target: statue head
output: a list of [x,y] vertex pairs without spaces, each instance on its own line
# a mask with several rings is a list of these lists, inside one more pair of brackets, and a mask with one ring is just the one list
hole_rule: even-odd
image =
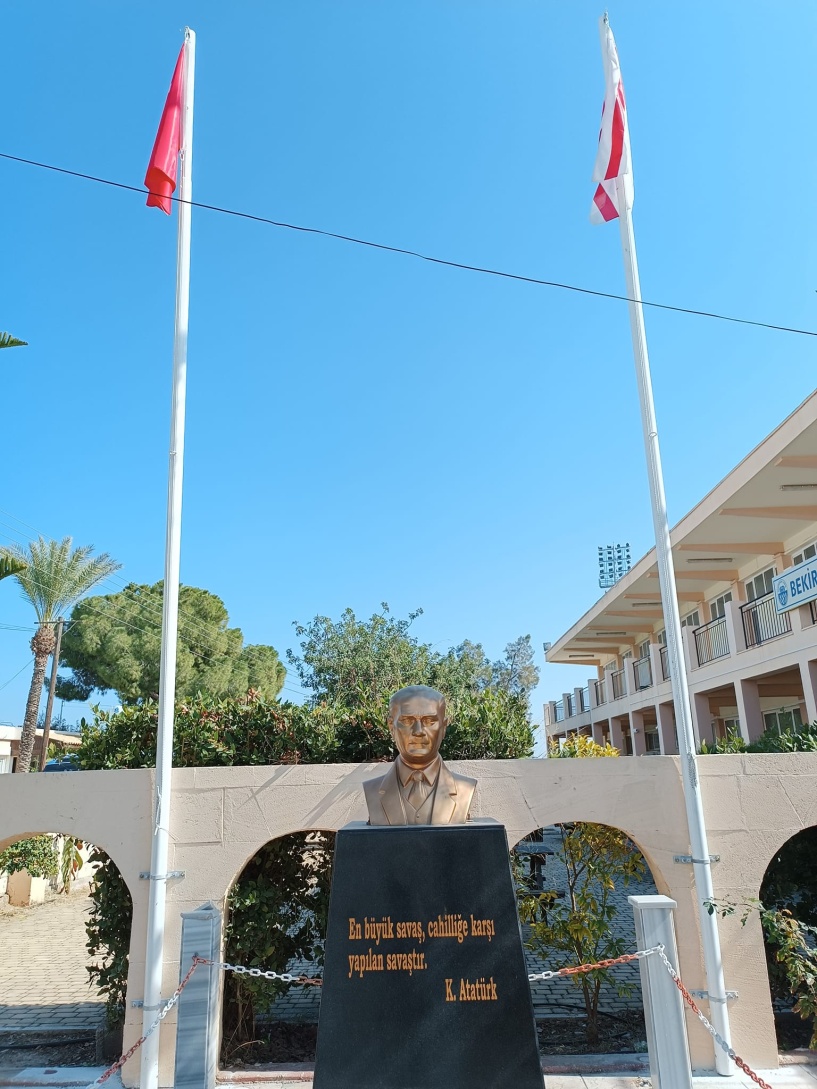
[[420,684],[404,688],[393,694],[389,702],[388,725],[401,758],[409,767],[421,769],[431,764],[437,756],[448,725],[445,697],[435,689]]

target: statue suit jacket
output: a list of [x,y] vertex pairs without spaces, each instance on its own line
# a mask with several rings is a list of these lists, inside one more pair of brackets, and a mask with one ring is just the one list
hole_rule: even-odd
[[[420,824],[462,824],[466,822],[477,780],[450,771],[442,761],[435,789],[424,802],[418,813]],[[396,764],[392,763],[385,775],[365,781],[363,785],[369,814],[369,825],[408,825]]]

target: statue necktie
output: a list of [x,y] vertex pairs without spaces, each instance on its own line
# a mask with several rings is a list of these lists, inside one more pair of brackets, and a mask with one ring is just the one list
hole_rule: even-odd
[[427,798],[430,792],[430,788],[423,771],[413,772],[409,779],[411,786],[408,795],[408,801],[415,811],[418,811]]

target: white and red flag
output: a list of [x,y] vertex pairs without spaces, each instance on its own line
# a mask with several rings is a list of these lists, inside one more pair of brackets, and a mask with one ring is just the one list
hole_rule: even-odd
[[591,207],[590,218],[593,223],[609,222],[621,214],[620,200],[624,197],[628,209],[632,207],[633,197],[630,145],[624,89],[615,41],[606,16],[599,21],[605,78],[605,95],[597,155],[592,178],[598,183]]
[[184,92],[185,42],[180,51],[165,104],[145,177],[145,185],[149,191],[146,203],[151,207],[158,207],[167,214],[171,213],[172,203],[171,199],[177,184],[179,154],[182,147],[183,133],[182,114],[184,106]]

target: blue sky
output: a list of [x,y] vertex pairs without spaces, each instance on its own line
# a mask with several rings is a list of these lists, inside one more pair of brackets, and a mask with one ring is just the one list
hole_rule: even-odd
[[[197,210],[194,217],[182,580],[218,592],[248,641],[294,646],[292,622],[351,608],[367,616],[386,600],[397,616],[422,606],[416,635],[442,648],[470,637],[498,657],[507,641],[530,632],[538,654],[597,599],[596,545],[627,540],[636,559],[651,546],[651,523],[626,305],[464,272]],[[595,4],[513,0],[269,3],[43,3],[3,8],[3,152],[140,185],[186,22],[198,32],[194,195],[198,200],[478,264],[615,292],[624,290],[617,226],[590,227],[588,212],[603,85]],[[5,242],[0,324],[31,345],[4,355],[2,541],[69,535],[117,557],[125,579],[152,583],[162,575],[176,225],[135,195],[0,160]],[[635,219],[644,298],[816,329],[814,85],[817,8],[807,2],[720,4],[695,0],[683,6],[624,2],[609,8],[628,96],[635,176]],[[814,388],[814,339],[655,311],[647,319],[669,508],[675,521]],[[28,633],[0,628],[0,720],[21,722],[28,682]],[[546,666],[535,706],[584,680],[584,670]],[[0,586],[0,624],[30,626],[33,616],[9,581]]]

